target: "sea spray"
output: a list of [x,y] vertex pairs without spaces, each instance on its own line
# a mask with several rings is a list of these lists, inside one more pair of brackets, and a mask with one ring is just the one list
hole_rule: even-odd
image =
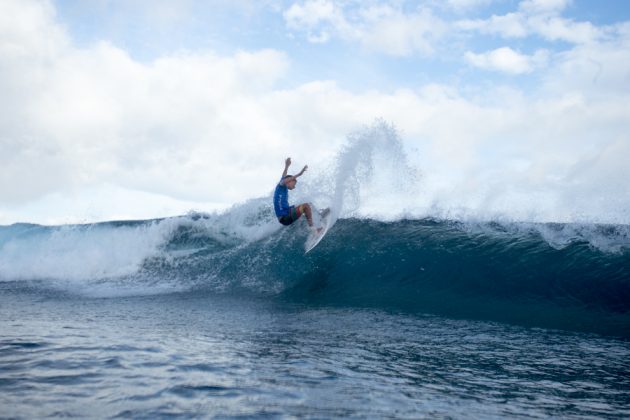
[[378,119],[371,124],[349,134],[344,144],[329,167],[325,169],[317,179],[309,183],[309,188],[305,194],[321,207],[330,207],[333,221],[341,217],[352,217],[368,214],[375,203],[389,201],[385,213],[400,215],[406,210],[395,202],[405,203],[418,191],[420,170],[409,163],[401,137],[393,125],[383,120]]

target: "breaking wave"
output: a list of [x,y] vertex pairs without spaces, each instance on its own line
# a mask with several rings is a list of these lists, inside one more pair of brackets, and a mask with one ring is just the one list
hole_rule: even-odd
[[[500,217],[449,217],[443,213],[409,214],[396,199],[396,194],[415,195],[422,172],[409,165],[394,128],[380,122],[375,126],[350,136],[348,143],[318,182],[304,185],[291,200],[307,200],[332,209],[332,216],[338,221],[317,248],[305,256],[303,247],[307,232],[303,220],[287,228],[275,222],[270,196],[250,200],[224,212],[212,214],[197,213],[150,221],[117,221],[80,225],[50,226],[22,224],[0,227],[0,281],[4,290],[12,288],[108,297],[180,292],[241,294],[311,305],[375,307],[390,310],[517,323],[526,325],[588,331],[630,337],[630,226],[626,224],[523,222]],[[394,203],[399,213],[375,214],[370,211],[370,199]],[[398,183],[401,176],[415,182]]]

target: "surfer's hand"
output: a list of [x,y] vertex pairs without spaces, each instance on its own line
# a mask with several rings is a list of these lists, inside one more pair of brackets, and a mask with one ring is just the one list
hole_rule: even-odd
[[301,169],[300,175],[304,173],[308,168],[308,167],[306,164],[302,170]]
[[285,166],[288,167],[291,165],[291,158],[289,157],[287,158],[286,158],[285,162]]

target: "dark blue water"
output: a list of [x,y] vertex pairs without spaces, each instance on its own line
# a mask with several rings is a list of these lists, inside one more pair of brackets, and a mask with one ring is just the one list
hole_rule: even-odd
[[219,217],[198,215],[155,221],[56,227],[17,225],[0,229],[0,417],[29,418],[52,416],[145,418],[178,417],[401,417],[502,418],[506,417],[623,418],[630,416],[630,261],[627,227],[594,225],[477,224],[430,220],[405,220],[389,223],[352,219],[340,220],[313,253],[303,255],[304,228],[297,225],[285,230],[259,222],[267,215],[240,222],[238,231],[232,230],[234,213]]
[[430,417],[437,416],[490,418],[508,416],[539,417],[626,417],[630,415],[628,390],[630,386],[630,347],[627,342],[588,334],[524,328],[502,324],[354,308],[316,307],[285,302],[191,293],[145,297],[96,299],[42,295],[26,291],[6,290],[2,290],[2,338],[0,342],[0,401],[4,416],[30,418],[52,416],[98,417],[259,416],[279,415],[321,417]]

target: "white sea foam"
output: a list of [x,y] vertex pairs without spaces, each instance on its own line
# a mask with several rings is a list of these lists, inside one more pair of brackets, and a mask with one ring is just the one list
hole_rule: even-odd
[[175,225],[171,220],[128,226],[112,226],[108,224],[96,225],[74,225],[34,229],[28,234],[20,235],[5,242],[0,251],[0,279],[7,280],[32,279],[62,279],[68,281],[98,278],[111,278],[127,276],[136,273],[145,259],[158,251],[159,247],[168,239]]
[[[210,239],[223,246],[236,247],[271,236],[281,227],[271,215],[271,199],[257,199],[235,206],[228,211],[213,214],[191,213],[185,216],[142,222],[105,223],[89,225],[40,226],[32,225],[28,228],[18,225],[0,228],[0,281],[45,280],[54,285],[97,296],[101,296],[155,293],[161,290],[174,290],[182,287],[181,282],[153,278],[145,271],[147,261],[156,260],[172,266],[199,249],[170,247],[182,231],[188,243],[194,242],[195,237]],[[132,279],[141,277],[143,281],[139,284]]]
[[630,248],[630,225],[607,225],[576,223],[562,224],[546,223],[516,222],[498,219],[491,222],[490,221],[469,219],[457,221],[458,226],[464,231],[474,234],[485,234],[489,236],[509,236],[515,238],[521,238],[537,236],[554,249],[561,250],[572,244],[579,243],[586,243],[591,247],[605,253],[619,254]]

